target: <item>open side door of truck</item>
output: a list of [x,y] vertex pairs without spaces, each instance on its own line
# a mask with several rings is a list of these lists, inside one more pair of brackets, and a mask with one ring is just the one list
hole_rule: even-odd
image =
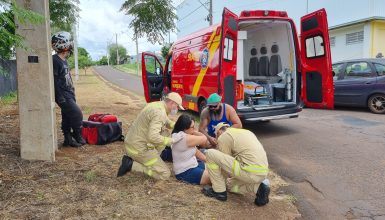
[[325,10],[321,9],[310,14],[306,15],[301,18],[301,60],[303,61],[302,78],[302,87],[301,96],[305,106],[313,108],[323,108],[334,109],[334,93],[331,60],[329,35],[328,30],[327,15]]
[[219,73],[218,89],[223,88],[224,91],[217,91],[220,93],[224,94],[224,102],[232,106],[236,106],[236,99],[235,95],[236,87],[236,75],[237,47],[238,25],[238,16],[226,8],[224,8],[222,18],[222,23],[220,59],[219,68],[220,68]]
[[163,91],[164,87],[164,76],[163,67],[156,56],[152,54],[146,53],[142,53],[142,81],[144,90],[144,94],[147,102],[158,101],[162,98]]

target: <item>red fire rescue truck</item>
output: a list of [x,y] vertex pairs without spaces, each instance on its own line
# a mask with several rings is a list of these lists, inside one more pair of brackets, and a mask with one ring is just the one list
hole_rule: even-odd
[[224,7],[222,23],[198,31],[176,41],[171,48],[164,68],[154,54],[142,53],[142,77],[145,97],[148,102],[161,99],[164,94],[170,91],[178,92],[183,97],[183,106],[187,109],[199,112],[205,107],[208,96],[215,92],[221,95],[224,102],[234,107],[242,121],[265,121],[284,118],[295,118],[302,109],[303,104],[308,107],[332,109],[334,100],[332,72],[328,28],[326,11],[322,9],[301,18],[301,35],[299,39],[293,20],[289,18],[286,12],[261,10],[249,11],[242,11],[239,17]]

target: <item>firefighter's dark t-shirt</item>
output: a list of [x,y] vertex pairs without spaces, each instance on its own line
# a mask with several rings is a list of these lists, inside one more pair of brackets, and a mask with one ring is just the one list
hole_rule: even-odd
[[53,72],[54,76],[55,96],[55,101],[58,103],[62,103],[66,101],[66,99],[75,99],[75,96],[73,83],[68,66],[67,61],[62,60],[56,53],[54,56],[53,54]]

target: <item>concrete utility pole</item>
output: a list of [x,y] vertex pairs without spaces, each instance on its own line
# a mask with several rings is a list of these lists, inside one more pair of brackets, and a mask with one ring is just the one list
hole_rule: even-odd
[[74,43],[74,60],[75,64],[74,62],[75,68],[75,80],[77,81],[79,80],[79,76],[78,59],[78,51],[77,34],[77,26],[76,21],[74,25],[73,23],[73,27]]
[[209,0],[209,26],[212,26],[213,24],[213,14],[212,16],[213,12],[212,10],[213,10],[212,0]]
[[52,64],[49,10],[49,5],[48,0],[33,1],[27,0],[15,0],[20,7],[31,10],[43,15],[45,19],[43,23],[38,25],[22,24],[17,21],[17,26],[16,33],[25,38],[25,45],[31,49],[27,51],[19,48],[16,50],[18,85],[18,97],[20,121],[20,136],[21,158],[29,160],[38,160],[55,161],[55,152],[57,145],[55,109]]
[[117,32],[116,35],[116,51],[117,59],[116,57],[117,63],[116,65],[119,65],[119,60],[118,47],[117,36]]
[[139,75],[139,69],[140,71],[139,66],[139,58],[138,43],[138,39],[136,36],[136,51],[137,57],[136,55],[137,61],[137,75]]
[[107,53],[106,57],[107,55],[107,59],[108,67],[110,65],[109,60],[109,43],[107,40]]

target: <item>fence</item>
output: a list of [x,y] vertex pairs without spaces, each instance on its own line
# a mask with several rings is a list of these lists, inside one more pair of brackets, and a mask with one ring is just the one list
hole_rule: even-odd
[[6,95],[11,92],[17,91],[17,86],[16,67],[16,60],[4,60],[0,58],[0,97]]

